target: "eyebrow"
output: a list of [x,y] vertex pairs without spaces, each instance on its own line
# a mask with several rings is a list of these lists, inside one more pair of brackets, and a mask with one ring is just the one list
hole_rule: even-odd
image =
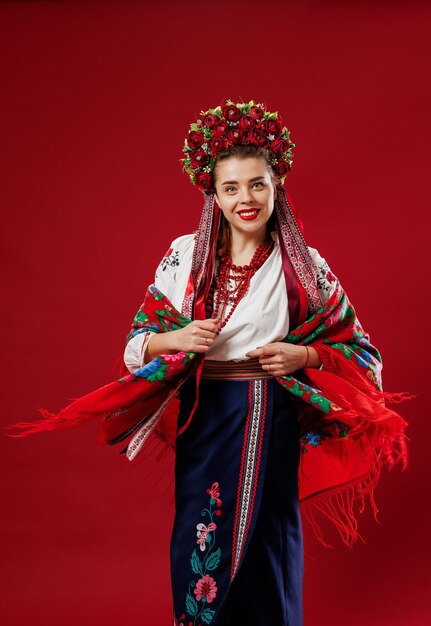
[[[252,177],[249,181],[249,182],[253,182],[258,180],[266,178],[263,176],[258,176],[253,178]],[[233,184],[238,184],[238,181],[224,181],[222,184],[222,185]]]

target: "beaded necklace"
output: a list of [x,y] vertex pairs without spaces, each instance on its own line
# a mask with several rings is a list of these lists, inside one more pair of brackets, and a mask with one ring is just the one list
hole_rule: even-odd
[[[270,255],[274,246],[274,241],[272,238],[258,245],[249,264],[242,266],[238,266],[232,263],[231,254],[223,255],[220,259],[219,265],[209,291],[206,309],[207,317],[218,317],[222,320],[216,332],[216,336],[220,333],[222,329],[227,323],[240,301],[248,291],[250,281],[255,272],[260,268]],[[236,283],[233,289],[229,289],[229,282],[232,278]],[[228,304],[232,305],[230,311],[226,315]],[[216,295],[215,292],[216,285],[218,287]]]

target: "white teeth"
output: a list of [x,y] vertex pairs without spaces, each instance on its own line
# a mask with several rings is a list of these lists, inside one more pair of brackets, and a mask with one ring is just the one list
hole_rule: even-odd
[[240,214],[244,216],[250,216],[256,213],[257,211],[258,210],[254,210],[250,211],[244,211],[246,212],[241,211]]

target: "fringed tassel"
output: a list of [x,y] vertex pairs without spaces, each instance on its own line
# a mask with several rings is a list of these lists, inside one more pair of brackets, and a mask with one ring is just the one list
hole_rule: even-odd
[[393,392],[381,391],[380,394],[381,398],[390,403],[400,403],[405,401],[414,399],[416,396],[407,392]]
[[[322,362],[324,370],[341,377],[342,379],[383,405],[387,402],[392,403],[400,403],[405,401],[415,399],[415,395],[405,391],[397,392],[390,392],[379,389],[374,385],[370,387],[370,380],[359,375],[353,376],[346,366],[347,364],[343,357],[337,356],[339,358],[335,358],[336,354],[333,349],[328,345],[323,344],[319,341],[315,341],[312,345],[317,352]],[[341,362],[344,367],[340,367]]]
[[390,419],[388,419],[388,409],[385,409],[384,415],[380,416],[377,413],[373,422],[363,418],[360,414],[353,410],[352,413],[356,422],[354,426],[349,425],[349,437],[354,437],[366,433],[369,440],[368,447],[374,450],[380,454],[383,462],[392,468],[400,462],[402,471],[407,469],[409,462],[409,453],[407,445],[409,438],[404,432],[409,423],[399,415],[391,411]]
[[62,410],[58,413],[51,413],[43,408],[37,409],[43,419],[30,422],[24,421],[12,424],[6,425],[7,430],[14,428],[21,429],[23,432],[13,434],[9,432],[5,433],[8,437],[20,438],[25,437],[38,432],[52,431],[82,425],[94,418],[94,413],[90,413],[86,414],[80,413],[76,416],[75,420],[69,409],[66,415]]
[[358,531],[358,525],[354,510],[355,499],[359,499],[361,503],[358,513],[362,514],[365,508],[365,495],[368,495],[376,522],[380,522],[377,518],[378,510],[374,497],[374,491],[380,477],[382,466],[381,458],[377,458],[372,470],[364,477],[353,483],[330,491],[322,493],[300,503],[301,515],[307,520],[317,539],[325,547],[335,548],[325,541],[319,524],[315,516],[315,511],[318,511],[329,519],[336,527],[343,541],[350,550],[359,538],[364,544],[365,541]]
[[[140,475],[145,482],[151,485],[151,489],[155,489],[164,478],[167,486],[159,492],[163,495],[170,490],[174,493],[174,474],[173,465],[175,460],[174,456],[169,457],[169,452],[172,452],[171,446],[162,438],[154,430],[147,439],[144,449],[136,458],[134,463],[127,463],[127,468],[132,469],[139,467],[144,466],[144,471]],[[151,465],[152,460],[154,461]]]

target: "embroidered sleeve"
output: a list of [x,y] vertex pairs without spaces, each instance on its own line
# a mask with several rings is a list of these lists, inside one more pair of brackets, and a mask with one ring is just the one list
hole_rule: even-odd
[[188,257],[187,252],[190,248],[190,244],[194,241],[194,234],[188,234],[179,237],[172,241],[172,242],[162,258],[156,270],[154,281],[155,286],[173,302],[175,297],[175,291],[179,276],[183,268],[183,264]]
[[[155,272],[154,281],[155,286],[174,303],[178,285],[181,281],[180,278],[184,276],[183,271],[187,275],[189,271],[194,239],[194,234],[187,234],[174,239],[159,263]],[[146,330],[137,334],[128,341],[124,353],[124,362],[129,371],[133,373],[147,364],[144,359],[146,349],[154,331]]]
[[151,338],[154,334],[154,331],[146,330],[148,331],[136,335],[127,343],[124,354],[124,362],[129,371],[133,373],[147,364],[144,359],[146,349]]
[[319,253],[315,248],[308,247],[311,256],[315,264],[317,271],[317,287],[323,303],[324,304],[328,301],[335,289],[336,285],[336,277],[332,272],[327,262]]
[[[321,256],[317,250],[311,247],[308,247],[309,251],[317,270],[317,286],[323,305],[328,301],[335,289],[336,285],[336,277],[332,272],[326,260]],[[320,370],[324,369],[322,364],[319,368]]]

